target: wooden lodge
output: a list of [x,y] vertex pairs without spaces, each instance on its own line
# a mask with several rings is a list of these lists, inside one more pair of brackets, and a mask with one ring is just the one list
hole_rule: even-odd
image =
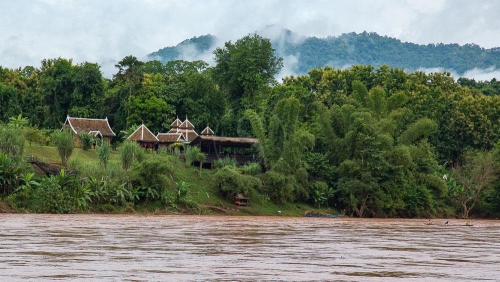
[[186,120],[179,125],[177,129],[177,133],[182,133],[186,142],[190,142],[195,139],[198,135],[194,129],[196,128],[194,126],[187,118],[186,116]]
[[[65,123],[63,125],[62,130],[66,129],[70,129],[76,135],[82,132],[87,133],[100,138],[109,144],[112,138],[117,135],[113,131],[110,126],[107,118],[103,119],[81,118],[67,116]],[[75,139],[75,147],[80,147],[81,141],[78,136]]]
[[141,146],[145,148],[156,149],[156,145],[159,141],[157,137],[143,124],[142,123],[126,140],[134,141],[138,142]]
[[158,133],[156,137],[157,137],[158,141],[158,149],[167,149],[171,144],[178,143],[182,143],[186,142],[186,141],[182,133]]
[[200,147],[201,152],[205,153],[206,157],[206,163],[212,163],[221,158],[228,157],[234,159],[237,165],[242,165],[248,162],[253,162],[257,161],[254,153],[252,149],[258,142],[258,138],[230,137],[214,136],[214,132],[207,126],[202,132],[202,134],[196,137],[190,144]]
[[206,127],[199,136],[193,124],[187,119],[183,122],[177,118],[170,125],[170,130],[166,133],[159,133],[155,135],[143,124],[136,129],[127,139],[138,142],[143,147],[154,149],[169,149],[171,144],[180,143],[200,147],[200,151],[206,155],[206,159],[204,163],[210,166],[219,159],[227,157],[234,159],[237,165],[243,165],[248,162],[252,162],[259,161],[256,159],[254,147],[258,142],[258,138],[229,137],[215,136],[213,131],[210,127]]

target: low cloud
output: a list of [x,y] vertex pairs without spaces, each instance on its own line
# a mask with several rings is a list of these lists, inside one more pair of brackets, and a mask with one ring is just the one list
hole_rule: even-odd
[[466,71],[462,76],[467,78],[474,79],[477,81],[489,81],[494,78],[500,78],[500,69],[496,69],[493,67],[488,67],[490,68],[483,69],[475,68],[471,70]]
[[279,81],[288,76],[296,76],[301,74],[298,71],[299,55],[291,55],[287,56],[283,56],[283,67],[279,73],[276,78]]
[[[120,0],[101,1],[97,0],[78,1],[59,0],[19,0],[15,1],[0,1],[0,8],[3,12],[0,22],[0,66],[14,68],[32,65],[39,68],[41,59],[62,58],[73,59],[73,63],[92,62],[100,64],[107,78],[116,72],[114,64],[130,54],[139,58],[162,48],[176,45],[186,39],[205,34],[213,34],[223,42],[230,40],[234,41],[248,34],[265,29],[265,36],[278,41],[278,49],[282,40],[301,41],[300,37],[283,37],[281,31],[283,27],[299,34],[324,38],[351,32],[373,32],[417,44],[440,43],[474,43],[486,48],[500,47],[500,18],[498,14],[500,2],[493,0],[474,1],[458,0],[429,0],[419,1],[375,0],[371,1],[355,0],[312,0],[308,1],[294,0],[258,0],[254,1],[220,0],[195,1],[131,0],[125,3]],[[188,48],[185,53],[195,59],[212,61],[211,54],[197,54]]]
[[462,74],[459,73],[453,70],[450,70],[439,67],[433,68],[419,68],[418,71],[424,72],[428,74],[430,73],[434,73],[448,71],[455,80],[455,82],[458,78],[463,77],[476,80],[477,81],[489,81],[494,78],[500,78],[500,70],[492,66],[485,69],[476,68],[466,71]]

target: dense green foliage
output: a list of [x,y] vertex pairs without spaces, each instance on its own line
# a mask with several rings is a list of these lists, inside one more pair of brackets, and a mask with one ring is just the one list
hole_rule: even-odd
[[[272,42],[273,48],[277,50],[277,55],[283,57],[294,56],[297,60],[294,73],[305,74],[311,69],[317,67],[331,66],[339,68],[354,65],[372,65],[376,67],[386,65],[396,68],[403,68],[410,71],[414,71],[423,68],[440,68],[456,72],[462,76],[466,71],[476,68],[481,69],[496,68],[500,67],[500,53],[498,48],[486,49],[474,44],[468,44],[461,46],[457,44],[434,44],[420,45],[408,42],[402,42],[397,39],[379,35],[373,32],[353,33],[348,33],[333,37],[322,38],[302,36],[288,30],[283,30]],[[216,49],[216,37],[209,35],[187,39],[174,47],[168,47],[150,54],[150,58],[160,60],[165,63],[169,61],[184,59],[192,55],[195,50],[200,53]],[[187,49],[194,50],[188,53],[182,51]]]
[[[0,194],[15,208],[30,212],[72,213],[88,211],[109,212],[118,207],[132,212],[136,206],[169,207],[200,212],[200,208],[191,196],[189,178],[196,177],[203,187],[196,196],[209,198],[212,191],[229,200],[237,193],[243,193],[265,205],[309,204],[316,207],[334,206],[348,215],[366,217],[500,216],[500,183],[497,176],[500,159],[500,94],[497,81],[484,82],[462,79],[455,81],[449,72],[425,73],[420,71],[410,72],[380,64],[385,62],[384,56],[374,65],[354,65],[348,69],[328,67],[310,69],[306,75],[285,77],[280,84],[273,79],[282,66],[282,60],[276,55],[270,40],[255,35],[245,37],[214,51],[215,67],[201,61],[142,62],[130,55],[116,64],[117,72],[111,80],[103,79],[98,65],[87,63],[76,65],[70,60],[60,58],[44,60],[40,68],[8,69],[0,68],[1,119],[0,130]],[[175,116],[186,117],[200,129],[209,124],[218,136],[257,136],[256,162],[239,167],[230,157],[213,162],[214,173],[201,169],[208,158],[197,147],[189,146],[181,151],[150,153],[132,141],[113,140],[114,153],[107,144],[99,144],[93,161],[68,160],[73,148],[75,136],[59,128],[67,115],[100,118],[107,116],[115,132],[130,133],[133,124],[146,124],[153,132],[165,132]],[[75,175],[61,171],[56,177],[36,176],[25,162],[24,149],[25,142],[57,146],[63,166],[79,172]],[[352,39],[374,49],[368,42],[382,40],[375,34],[351,35]],[[196,161],[199,166],[193,173],[178,176]],[[475,55],[476,46],[467,46]]]

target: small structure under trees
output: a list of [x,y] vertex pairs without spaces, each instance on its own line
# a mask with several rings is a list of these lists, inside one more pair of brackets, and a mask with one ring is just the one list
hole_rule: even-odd
[[78,136],[79,133],[86,133],[100,138],[109,144],[110,144],[111,138],[115,137],[116,135],[111,128],[108,121],[107,117],[104,119],[84,118],[80,118],[67,116],[66,120],[62,128],[62,130],[69,128],[77,136],[75,139],[75,147],[80,147],[82,141]]
[[234,201],[235,205],[240,206],[248,206],[249,202],[249,198],[244,195],[240,193],[239,193],[234,196]]

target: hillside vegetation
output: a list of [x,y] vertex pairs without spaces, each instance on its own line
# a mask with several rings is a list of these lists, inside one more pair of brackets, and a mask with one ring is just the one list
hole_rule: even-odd
[[[437,68],[455,72],[462,76],[466,71],[474,69],[500,68],[500,48],[485,49],[475,44],[460,45],[456,44],[433,44],[421,45],[409,42],[403,42],[394,38],[379,35],[373,32],[349,33],[326,38],[308,37],[299,35],[285,29],[271,41],[277,55],[282,57],[293,56],[298,59],[293,72],[305,75],[310,69],[319,67],[330,66],[338,68],[354,65],[371,65],[375,67],[385,65],[395,68],[402,68],[410,72],[420,69],[433,69]],[[212,52],[216,48],[217,38],[212,35],[204,35],[186,40],[177,45],[161,49],[148,55],[151,58],[159,60],[165,63],[176,60],[182,60],[200,53]]]
[[[117,63],[117,73],[109,80],[103,78],[98,64],[87,62],[76,64],[70,59],[60,58],[43,60],[40,67],[27,66],[19,69],[0,68],[0,198],[16,211],[61,213],[82,212],[171,212],[204,213],[234,209],[234,194],[242,193],[251,198],[251,208],[239,208],[238,214],[274,214],[279,210],[298,215],[311,208],[333,207],[349,216],[366,217],[500,217],[500,89],[498,81],[480,82],[461,78],[457,80],[448,72],[411,72],[385,65],[354,65],[348,68],[321,67],[310,69],[307,74],[285,77],[280,84],[274,79],[283,67],[284,60],[276,52],[270,39],[252,34],[213,50],[214,67],[203,61],[141,61],[133,56],[127,56]],[[124,140],[142,124],[155,133],[169,131],[173,119],[188,117],[197,131],[209,125],[217,136],[257,137],[259,142],[247,151],[253,161],[237,168],[231,158],[219,159],[210,164],[200,147],[176,144],[154,153],[135,142]],[[68,116],[107,119],[116,135],[111,142],[90,141],[88,132],[78,136],[85,145],[98,144],[96,151],[73,149],[75,134],[59,130]],[[56,155],[61,170],[52,177],[36,176],[27,165],[26,156],[34,154],[41,159],[54,161]],[[215,169],[199,171],[191,165],[200,163]],[[218,148],[223,155],[230,155],[232,148]],[[374,34],[361,34],[353,37],[376,38]],[[365,56],[357,50],[352,56]],[[185,157],[179,158],[181,146]]]

